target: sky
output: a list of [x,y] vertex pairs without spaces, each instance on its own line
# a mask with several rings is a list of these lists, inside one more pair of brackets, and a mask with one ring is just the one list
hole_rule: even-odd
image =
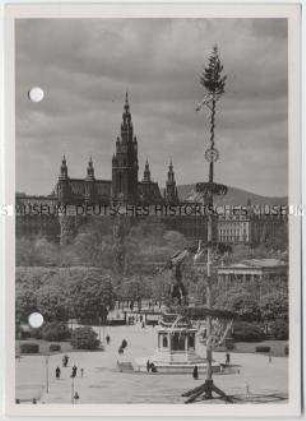
[[[32,194],[50,194],[56,183],[62,156],[66,154],[69,177],[85,178],[88,158],[93,157],[96,178],[111,179],[111,160],[120,128],[126,89],[129,93],[132,118],[139,147],[140,178],[142,178],[145,160],[149,160],[152,178],[164,188],[169,158],[173,161],[177,183],[181,185],[208,180],[208,165],[204,158],[204,153],[209,144],[209,113],[204,110],[196,113],[196,105],[205,94],[199,82],[199,77],[213,47],[217,43],[227,79],[225,93],[217,105],[215,141],[221,157],[215,167],[216,181],[266,196],[286,196],[288,187],[287,178],[288,153],[287,94],[287,21],[283,19],[19,19],[16,23],[16,59],[15,63],[16,85],[16,190]],[[34,85],[44,89],[45,96],[42,102],[34,103],[29,100],[28,92]]]

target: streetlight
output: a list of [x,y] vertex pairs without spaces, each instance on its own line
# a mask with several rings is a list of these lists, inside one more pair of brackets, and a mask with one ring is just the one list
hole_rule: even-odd
[[45,367],[46,383],[46,392],[48,395],[49,391],[49,354],[46,354],[45,357]]

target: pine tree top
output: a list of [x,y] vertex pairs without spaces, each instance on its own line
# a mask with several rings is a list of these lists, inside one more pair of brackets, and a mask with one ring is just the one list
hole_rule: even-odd
[[223,70],[223,66],[221,63],[218,52],[218,47],[214,46],[211,54],[209,57],[209,62],[207,68],[206,66],[200,76],[200,82],[203,87],[210,93],[214,95],[218,95],[219,96],[223,94],[225,90],[225,84],[227,76],[222,74]]

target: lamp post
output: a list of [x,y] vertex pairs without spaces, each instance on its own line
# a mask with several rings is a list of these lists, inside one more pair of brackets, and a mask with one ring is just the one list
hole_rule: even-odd
[[75,402],[75,377],[73,376],[71,376],[71,403],[74,404]]
[[45,367],[46,383],[46,392],[48,395],[49,391],[49,354],[46,354],[45,359]]

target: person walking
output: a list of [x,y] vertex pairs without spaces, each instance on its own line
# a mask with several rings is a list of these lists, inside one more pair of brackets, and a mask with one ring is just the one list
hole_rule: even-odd
[[226,354],[226,365],[229,365],[230,363],[230,354],[228,351]]
[[110,337],[108,333],[106,337],[107,346],[108,344],[109,346],[110,341]]
[[56,377],[56,379],[60,379],[61,371],[59,366],[57,366],[55,371]]
[[153,362],[151,363],[150,364],[150,368],[152,373],[157,373],[157,368]]
[[198,366],[196,364],[195,367],[194,367],[192,375],[195,380],[198,380],[199,376],[198,370]]
[[74,378],[77,376],[77,367],[74,363],[74,366],[72,368],[72,372],[71,377]]
[[67,367],[69,360],[69,359],[68,355],[64,355],[62,360],[63,366],[63,367]]
[[151,372],[150,371],[151,367],[150,361],[148,359],[146,365],[147,373]]
[[245,385],[246,389],[246,399],[250,398],[251,393],[250,390],[250,386],[246,381]]

